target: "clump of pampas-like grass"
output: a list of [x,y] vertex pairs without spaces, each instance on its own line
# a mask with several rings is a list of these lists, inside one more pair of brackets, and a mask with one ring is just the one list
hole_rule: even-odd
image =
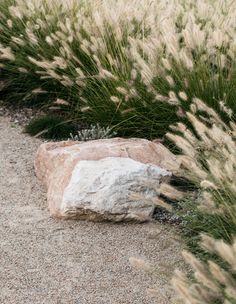
[[[10,98],[11,102],[22,101],[33,102],[36,97],[45,103],[50,103],[59,98],[67,100],[70,105],[68,109],[72,116],[83,118],[90,124],[111,125],[124,134],[151,137],[163,136],[169,124],[179,121],[182,112],[178,109],[189,110],[190,101],[193,96],[200,98],[217,110],[221,99],[235,111],[235,58],[236,48],[235,41],[236,29],[234,25],[236,14],[236,1],[187,0],[189,1],[174,0],[166,1],[138,0],[127,1],[123,0],[59,0],[53,1],[37,0],[2,0],[0,22],[0,64],[4,79],[12,80],[3,94]],[[39,86],[44,93],[32,94]]]
[[[194,226],[198,220],[198,233],[201,233],[201,240],[199,245],[206,255],[203,262],[197,259],[194,254],[184,250],[183,255],[186,261],[191,267],[193,271],[193,280],[189,280],[189,278],[181,272],[177,271],[173,281],[173,285],[181,299],[181,303],[192,304],[214,303],[225,304],[231,304],[236,303],[236,243],[234,235],[236,235],[236,146],[235,138],[236,132],[236,124],[231,120],[233,113],[223,102],[220,102],[221,112],[228,117],[228,125],[224,122],[219,114],[200,100],[194,97],[191,107],[191,111],[186,113],[187,117],[191,123],[192,128],[188,127],[181,123],[172,127],[174,133],[168,133],[167,137],[175,143],[183,153],[180,157],[182,164],[183,173],[201,189],[200,201],[197,207],[200,217],[194,218],[197,214],[193,214]],[[192,233],[195,233],[190,214],[187,228],[191,230],[192,224]]]
[[[188,223],[183,227],[188,230],[188,237],[191,239],[197,235],[198,246],[193,247],[189,246],[191,252],[184,250],[183,255],[185,260],[192,267],[192,275],[188,276],[177,270],[173,280],[173,286],[180,298],[178,303],[195,304],[236,304],[236,298],[236,194],[236,123],[232,120],[233,114],[231,109],[227,107],[223,101],[220,102],[221,111],[217,112],[208,106],[200,99],[194,97],[189,110],[186,114],[189,124],[177,123],[171,127],[172,131],[166,135],[181,151],[178,157],[181,163],[180,175],[185,177],[199,189],[199,195],[197,199],[189,202],[193,211],[187,211]],[[175,198],[174,191],[170,191],[169,187],[163,186],[161,193],[166,196],[173,194],[171,198]],[[148,292],[157,297],[161,295],[156,287]],[[227,124],[223,121],[222,116],[228,117]],[[175,199],[181,199],[178,194]],[[139,262],[140,268],[143,263]],[[201,248],[201,254],[198,253]]]
[[232,304],[236,303],[236,277],[235,279],[236,271],[236,240],[230,245],[221,240],[216,240],[206,235],[203,235],[201,245],[203,249],[218,256],[226,263],[225,269],[218,265],[215,261],[209,260],[205,263],[200,261],[192,254],[186,251],[182,252],[185,260],[191,267],[193,271],[193,279],[191,282],[185,274],[177,270],[172,281],[173,285],[181,300],[180,303],[191,304],[213,304],[217,303],[222,304]]

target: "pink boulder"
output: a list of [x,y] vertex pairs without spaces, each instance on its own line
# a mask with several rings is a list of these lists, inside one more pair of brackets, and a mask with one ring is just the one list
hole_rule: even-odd
[[179,163],[175,156],[166,148],[161,143],[157,143],[142,139],[129,139],[116,138],[112,139],[105,139],[83,142],[68,141],[52,143],[45,143],[40,146],[37,152],[35,160],[35,171],[37,176],[46,187],[48,190],[47,198],[51,215],[58,217],[70,218],[61,211],[61,205],[63,200],[63,196],[66,188],[70,182],[73,171],[76,165],[81,161],[91,161],[100,160],[109,157],[129,158],[144,164],[151,164],[167,170],[173,173],[178,171],[179,167]]

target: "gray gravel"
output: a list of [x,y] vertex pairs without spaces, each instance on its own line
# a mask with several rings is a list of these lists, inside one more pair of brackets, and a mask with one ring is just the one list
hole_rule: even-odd
[[[175,267],[182,264],[180,255],[181,245],[175,238],[174,228],[154,223],[138,225],[130,224],[94,223],[89,222],[61,221],[50,218],[47,208],[44,191],[39,184],[34,174],[33,165],[33,155],[40,144],[40,140],[29,137],[22,133],[21,127],[13,124],[10,118],[0,116],[0,251],[0,304],[107,304],[137,304],[150,304],[155,303],[162,304],[171,303],[170,297],[172,293],[168,289],[168,281],[171,277]],[[128,260],[130,256],[141,257],[157,266],[155,277],[131,267]],[[156,286],[160,292],[159,299],[154,300],[147,295],[145,289]],[[155,232],[160,229],[160,233]]]

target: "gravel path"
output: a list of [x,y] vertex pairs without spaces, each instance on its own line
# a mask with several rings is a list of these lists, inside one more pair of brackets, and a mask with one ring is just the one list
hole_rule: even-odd
[[[0,117],[0,261],[0,304],[7,304],[123,304],[150,304],[155,303],[162,304],[171,303],[170,297],[171,293],[167,291],[168,281],[172,274],[175,267],[181,264],[180,251],[180,243],[174,239],[174,228],[153,223],[139,225],[79,222],[73,221],[60,221],[50,218],[45,199],[45,192],[38,183],[32,166],[34,153],[40,144],[40,140],[29,137],[22,133],[21,127],[12,124],[8,117]],[[141,257],[157,266],[157,277],[151,277],[145,273],[131,268],[127,259],[132,256]],[[159,299],[155,300],[146,295],[145,289],[155,285],[159,286],[160,294]],[[161,233],[156,233],[159,229]]]

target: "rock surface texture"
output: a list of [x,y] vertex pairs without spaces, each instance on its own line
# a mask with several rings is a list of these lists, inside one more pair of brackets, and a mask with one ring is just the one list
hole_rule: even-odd
[[[74,169],[69,183],[65,189],[63,195],[59,210],[61,215],[67,217],[83,218],[93,220],[97,220],[102,219],[118,221],[130,220],[145,221],[149,220],[153,214],[154,208],[152,203],[144,200],[158,196],[158,186],[162,178],[171,174],[165,170],[153,165],[148,165],[126,158],[117,158],[112,157],[96,161],[82,161],[78,162]],[[136,198],[132,199],[132,193],[144,198],[137,200]]]
[[179,165],[174,155],[169,152],[164,146],[159,143],[154,143],[147,140],[139,139],[127,139],[116,138],[114,139],[109,139],[86,142],[68,142],[50,143],[42,144],[37,153],[35,161],[35,166],[36,174],[48,189],[48,201],[50,212],[53,216],[67,218],[87,219],[96,221],[100,220],[127,221],[131,220],[142,221],[146,221],[150,219],[154,209],[153,205],[144,199],[131,199],[134,192],[139,197],[150,198],[158,195],[158,187],[160,183],[168,178],[172,174],[168,170],[172,172],[177,170]]

